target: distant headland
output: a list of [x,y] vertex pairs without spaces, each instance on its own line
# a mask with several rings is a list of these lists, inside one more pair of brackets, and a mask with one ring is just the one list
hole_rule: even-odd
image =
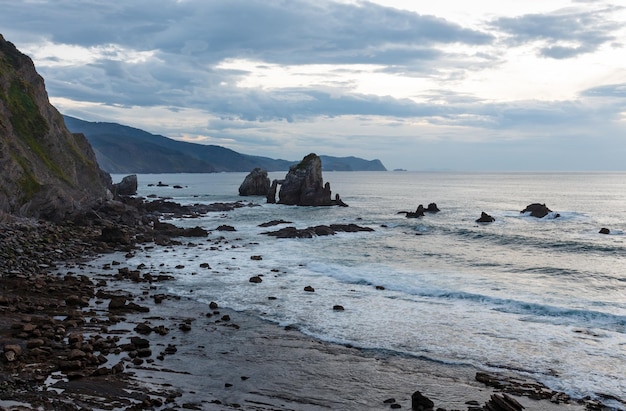
[[[149,133],[143,130],[111,122],[89,122],[65,115],[65,123],[71,132],[84,134],[93,148],[101,168],[107,172],[116,174],[131,173],[186,173],[235,172],[249,172],[257,167],[270,171],[286,171],[300,160],[293,161],[243,154],[227,148],[215,145],[205,145],[180,141],[163,136]],[[388,171],[380,160],[367,160],[355,157],[336,157],[320,155],[324,171]]]

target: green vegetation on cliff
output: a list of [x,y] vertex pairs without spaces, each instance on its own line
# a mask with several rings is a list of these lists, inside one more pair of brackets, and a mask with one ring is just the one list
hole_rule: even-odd
[[0,177],[0,212],[38,218],[60,220],[86,206],[92,206],[106,197],[111,183],[110,176],[102,171],[97,164],[94,153],[84,136],[74,136],[68,130],[61,115],[49,102],[43,78],[37,73],[31,59],[23,54],[0,34]]
[[[69,182],[61,167],[51,159],[44,147],[45,142],[44,139],[49,130],[48,124],[41,114],[34,98],[34,92],[31,86],[18,79],[14,79],[11,84],[7,101],[7,105],[11,114],[10,121],[16,134],[26,143],[32,152],[40,158],[47,168],[59,178],[69,183]],[[25,174],[30,172],[29,168],[24,168]],[[23,168],[25,163],[19,162]]]

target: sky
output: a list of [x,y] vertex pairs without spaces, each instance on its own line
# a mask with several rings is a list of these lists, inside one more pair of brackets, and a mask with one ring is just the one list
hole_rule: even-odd
[[130,0],[122,2],[94,0],[0,0],[0,33],[31,58],[45,81],[51,103],[63,113],[89,121],[115,122],[189,142],[219,145],[242,153],[297,161],[309,153],[381,160],[388,169],[478,171],[626,171],[626,0],[385,0],[367,1],[295,0]]

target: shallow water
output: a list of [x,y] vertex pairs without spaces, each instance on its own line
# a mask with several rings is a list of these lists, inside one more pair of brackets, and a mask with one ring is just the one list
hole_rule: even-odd
[[[324,340],[424,357],[443,362],[473,365],[485,369],[509,369],[522,371],[554,388],[578,397],[603,394],[626,398],[626,235],[626,173],[566,174],[471,174],[391,172],[327,172],[324,177],[350,208],[305,208],[266,204],[263,198],[241,198],[236,193],[246,173],[207,174],[139,175],[139,195],[170,196],[181,203],[250,200],[261,206],[241,208],[227,213],[214,213],[199,219],[176,221],[178,225],[199,226],[212,230],[223,223],[236,227],[236,232],[213,232],[208,239],[167,250],[156,249],[135,258],[156,269],[175,272],[177,280],[168,287],[170,292],[205,302],[214,301],[237,310],[250,310],[281,325],[293,325],[313,336]],[[259,228],[259,224],[278,219],[290,220],[298,228],[322,224],[355,223],[376,229],[370,233],[347,233],[310,239],[278,239],[261,234],[281,227]],[[436,201],[442,212],[410,220],[396,212]],[[561,217],[537,219],[518,212],[532,202],[545,203]],[[485,226],[474,223],[484,210],[497,220]],[[254,275],[262,275],[263,283],[253,284],[247,280]],[[600,227],[611,228],[611,235],[598,234]],[[147,187],[159,181],[171,184],[167,187]],[[316,289],[313,294],[303,291],[308,284]],[[346,308],[342,312],[331,309],[337,303]],[[201,262],[209,262],[211,269],[199,268]],[[285,173],[271,173],[272,178],[283,178]],[[258,254],[263,260],[250,259]]]

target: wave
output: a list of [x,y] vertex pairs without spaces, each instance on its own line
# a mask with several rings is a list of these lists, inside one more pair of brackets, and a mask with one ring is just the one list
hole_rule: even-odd
[[626,252],[626,247],[612,244],[606,244],[581,240],[566,240],[558,238],[542,237],[520,234],[511,234],[489,231],[481,231],[464,228],[449,230],[448,234],[460,237],[465,240],[476,240],[485,241],[495,245],[511,247],[524,247],[524,246],[541,248],[551,251],[565,253],[588,253],[596,254],[624,255]]
[[[323,263],[317,263],[307,266],[312,270],[323,274],[345,283],[352,285],[370,287],[384,287],[385,290],[400,294],[391,294],[386,298],[411,300],[415,298],[430,299],[434,302],[478,304],[487,309],[507,314],[519,315],[523,321],[546,322],[557,325],[567,325],[585,328],[596,328],[619,333],[626,334],[626,315],[618,315],[596,310],[565,307],[498,297],[484,294],[438,288],[431,286],[421,286],[407,284],[408,279],[416,274],[397,272],[381,277],[377,273],[378,269],[368,273],[358,269],[342,267]],[[416,284],[416,278],[411,278],[412,284]]]
[[445,291],[419,291],[414,294],[423,297],[432,297],[446,300],[475,302],[489,307],[493,310],[498,312],[523,316],[522,321],[546,322],[549,318],[550,323],[561,325],[567,325],[590,328],[598,328],[619,333],[626,334],[626,316],[591,310],[572,308],[568,308],[511,299],[506,299],[472,293],[455,291]]
[[[549,266],[519,267],[512,265],[505,270],[510,273],[529,274],[539,274],[547,277],[564,278],[570,279],[578,281],[583,280],[592,280],[597,283],[604,282],[604,287],[613,287],[611,284],[612,281],[622,282],[626,282],[626,277],[621,278],[598,271],[580,270],[569,268],[564,268]],[[479,266],[477,263],[475,266]]]

